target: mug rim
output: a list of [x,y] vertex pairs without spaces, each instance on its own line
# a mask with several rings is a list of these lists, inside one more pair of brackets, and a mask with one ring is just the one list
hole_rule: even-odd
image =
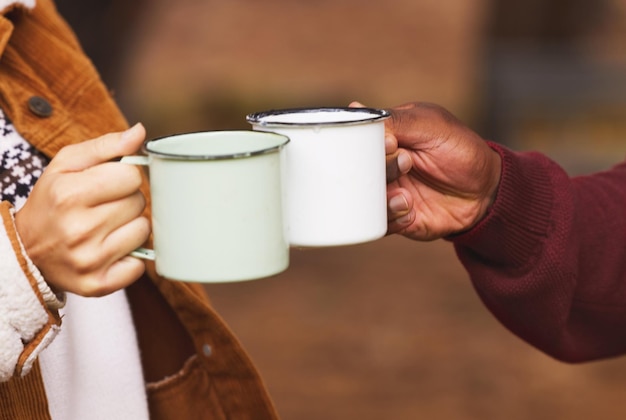
[[[382,109],[363,107],[359,108],[355,107],[302,107],[298,108],[272,109],[269,110],[251,113],[246,116],[246,120],[251,124],[266,127],[299,127],[322,126],[335,126],[356,125],[369,123],[386,119],[391,115],[389,111]],[[318,121],[304,122],[278,121],[264,121],[263,119],[269,116],[277,116],[291,114],[321,112],[343,112],[364,113],[371,114],[368,117],[356,120],[350,120],[322,122]]]
[[[290,142],[290,138],[284,135],[278,133],[249,130],[208,130],[204,131],[183,132],[160,136],[145,141],[142,146],[142,151],[146,154],[156,156],[167,159],[178,160],[223,160],[247,158],[272,153],[279,151],[283,148]],[[257,136],[273,137],[283,139],[280,143],[276,145],[250,151],[232,153],[216,154],[183,154],[150,150],[149,145],[153,143],[170,138],[180,138],[190,136],[200,135],[203,134],[211,136],[221,134],[232,135],[241,134]]]

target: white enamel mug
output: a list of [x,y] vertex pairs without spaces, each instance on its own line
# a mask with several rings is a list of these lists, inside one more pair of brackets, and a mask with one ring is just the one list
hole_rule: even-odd
[[122,158],[122,162],[149,166],[152,207],[153,250],[139,249],[131,255],[141,258],[154,259],[157,272],[164,277],[184,281],[212,283],[257,279],[274,275],[286,269],[289,263],[289,245],[283,221],[283,190],[281,178],[284,147],[290,140],[282,135],[249,131],[214,131],[175,135],[147,141],[143,149],[147,156],[129,156]]
[[318,247],[356,244],[382,238],[387,232],[386,172],[384,134],[384,120],[390,116],[387,111],[368,108],[315,108],[274,110],[249,114],[246,118],[254,130],[276,132],[287,136],[291,139],[286,149],[286,190],[285,203],[289,243],[296,247]]

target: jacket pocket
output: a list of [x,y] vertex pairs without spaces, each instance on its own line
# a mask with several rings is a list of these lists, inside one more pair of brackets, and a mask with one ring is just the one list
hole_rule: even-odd
[[222,408],[214,386],[211,379],[195,354],[185,364],[182,370],[175,374],[160,381],[147,384],[147,391],[151,420],[226,420],[227,417]]

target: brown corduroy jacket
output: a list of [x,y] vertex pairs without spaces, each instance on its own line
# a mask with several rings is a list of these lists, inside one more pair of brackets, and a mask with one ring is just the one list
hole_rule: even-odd
[[[278,417],[260,377],[242,347],[210,305],[201,286],[195,284],[169,281],[158,276],[149,264],[146,275],[127,290],[139,341],[151,419],[271,419]],[[0,13],[0,105],[23,137],[49,157],[53,157],[64,146],[126,128],[127,124],[89,59],[85,56],[74,34],[57,12],[52,0],[37,0],[35,7],[10,6]],[[0,419],[49,419],[47,401],[39,368],[36,362],[31,370],[23,376],[19,365],[13,378],[0,384]],[[5,227],[10,224],[9,206],[1,205],[0,211]],[[41,98],[52,107],[43,110],[33,102],[32,97]],[[53,312],[45,329],[62,322]],[[15,231],[8,230],[12,243],[18,244]],[[26,349],[37,344],[38,336],[30,343],[24,343]],[[150,207],[146,181],[143,190],[148,199],[147,213]]]

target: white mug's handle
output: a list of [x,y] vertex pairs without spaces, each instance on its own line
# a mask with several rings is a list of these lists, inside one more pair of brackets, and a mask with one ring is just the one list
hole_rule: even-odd
[[[155,260],[155,254],[154,250],[149,249],[140,247],[131,252],[129,255],[138,258],[148,260]],[[147,156],[135,155],[130,156],[123,156],[119,162],[130,164],[138,165],[142,165],[146,166],[149,162]]]

